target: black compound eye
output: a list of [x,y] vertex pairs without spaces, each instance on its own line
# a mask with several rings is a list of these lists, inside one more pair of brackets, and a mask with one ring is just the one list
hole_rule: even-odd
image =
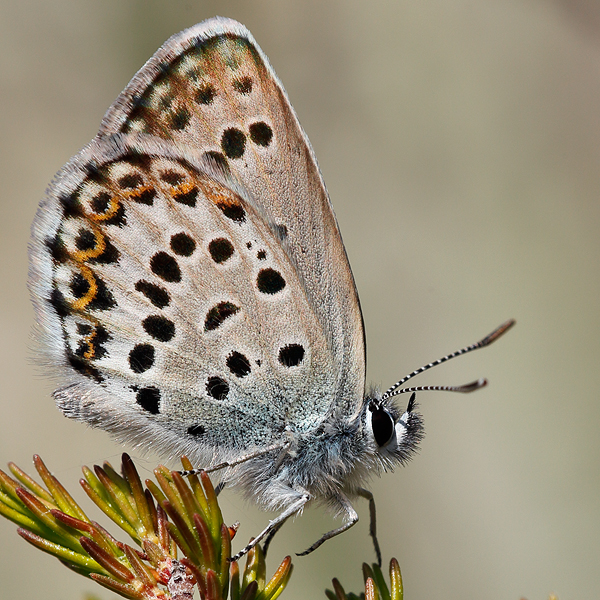
[[377,408],[371,412],[371,424],[375,440],[379,447],[387,446],[392,439],[395,431],[395,424],[391,415],[384,408]]

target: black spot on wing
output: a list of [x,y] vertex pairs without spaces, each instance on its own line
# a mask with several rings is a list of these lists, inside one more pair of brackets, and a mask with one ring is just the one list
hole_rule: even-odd
[[[90,310],[108,310],[117,305],[113,296],[102,279],[97,276],[93,276],[93,281],[96,287],[94,294],[87,305]],[[73,275],[70,282],[70,289],[73,297],[79,300],[84,298],[93,289],[90,281],[80,273],[76,271]]]
[[213,377],[209,377],[206,384],[206,388],[209,395],[215,399],[222,400],[226,398],[229,392],[229,386],[227,382],[219,377],[215,376]]
[[245,76],[233,82],[233,86],[236,91],[241,94],[246,95],[250,94],[252,90],[252,80],[249,76]]
[[83,298],[89,292],[91,288],[90,284],[86,278],[80,273],[75,273],[71,279],[70,284],[70,289],[72,294],[74,298],[79,299]]
[[108,310],[116,306],[116,301],[103,280],[96,276],[95,279],[97,288],[96,293],[93,299],[88,305],[91,310]]
[[271,268],[259,270],[257,278],[257,287],[259,291],[265,294],[273,295],[283,290],[286,284],[285,280],[279,272]]
[[96,248],[96,237],[93,232],[85,228],[81,228],[75,238],[74,242],[77,249],[81,251],[88,251]]
[[110,338],[108,331],[101,325],[96,325],[93,329],[90,325],[90,331],[84,334],[86,337],[81,342],[75,352],[75,355],[88,360],[95,360],[103,357],[107,355],[107,351],[103,344],[105,344]]
[[153,346],[149,344],[138,344],[129,352],[129,363],[131,370],[135,373],[141,373],[146,371],[153,366],[155,358],[155,350]]
[[96,251],[99,244],[103,244],[104,248],[101,253],[96,256],[91,255],[88,259],[90,263],[115,264],[119,258],[119,253],[115,246],[110,241],[106,235],[101,234],[98,240],[93,231],[85,228],[81,228],[76,235],[74,242],[75,246],[79,251],[86,252]]
[[111,195],[105,191],[101,191],[95,195],[92,199],[90,204],[91,208],[96,214],[100,215],[106,212],[110,206],[111,200]]
[[195,97],[196,102],[200,104],[207,105],[212,103],[216,94],[215,90],[213,86],[209,84],[205,84],[197,90]]
[[297,366],[302,361],[304,357],[305,351],[303,346],[299,344],[290,344],[285,346],[280,349],[278,357],[279,361],[283,366],[290,367]]
[[105,225],[113,225],[121,227],[126,223],[125,213],[125,209],[122,203],[117,198],[113,198],[107,191],[100,191],[90,200],[90,208],[98,217],[102,217],[101,222]]
[[100,384],[104,379],[99,370],[93,366],[86,360],[72,353],[68,353],[67,359],[72,368],[79,373],[94,380]]
[[187,430],[188,434],[196,437],[200,437],[204,435],[206,431],[204,426],[203,426],[199,424],[197,424],[190,426]]
[[77,323],[77,333],[81,335],[87,335],[91,333],[93,329],[91,325],[87,323]]
[[174,234],[171,238],[170,244],[171,248],[175,254],[188,257],[192,255],[196,247],[196,243],[193,238],[189,234],[183,233]]
[[224,131],[221,138],[221,147],[226,156],[231,159],[236,159],[243,156],[245,149],[246,137],[243,132],[236,128],[229,128]]
[[83,208],[81,204],[78,192],[73,192],[73,193],[61,195],[58,199],[62,207],[64,217],[67,218],[79,217],[84,216]]
[[136,396],[136,401],[143,409],[152,414],[159,414],[160,410],[160,390],[155,387],[151,386],[149,387],[145,387],[138,390]]
[[234,254],[234,248],[230,241],[225,238],[212,239],[208,246],[209,252],[215,263],[222,263],[228,260]]
[[159,308],[163,308],[169,304],[170,300],[169,294],[164,288],[149,282],[142,280],[138,280],[135,285],[135,289],[145,295],[153,305]]
[[72,312],[69,304],[64,297],[64,296],[58,289],[54,288],[51,293],[50,297],[48,301],[54,309],[57,314],[61,319],[66,317]]
[[46,240],[46,246],[49,251],[53,261],[56,263],[64,263],[70,258],[60,234],[56,234],[54,238],[50,238]]
[[152,156],[140,149],[130,148],[127,156],[123,157],[123,162],[140,169],[145,172],[149,172],[152,166],[154,159]]
[[152,315],[147,317],[141,322],[144,329],[150,336],[159,341],[166,342],[170,341],[175,336],[175,324],[169,319],[161,315]]
[[133,189],[141,185],[143,181],[142,177],[137,173],[132,173],[122,176],[118,181],[118,185],[123,189]]
[[129,198],[139,204],[143,204],[148,206],[152,206],[157,195],[157,191],[153,188],[149,187],[143,187],[134,191],[129,194]]
[[198,193],[199,191],[197,187],[192,187],[191,189],[178,192],[173,194],[173,199],[177,202],[184,205],[191,207],[195,207],[196,205]]
[[246,356],[236,351],[234,351],[227,357],[226,362],[227,366],[232,374],[233,374],[240,378],[247,376],[251,371],[251,367],[249,362]]
[[120,256],[119,252],[115,246],[110,242],[106,236],[104,236],[104,241],[105,247],[102,253],[97,256],[98,257],[91,258],[89,262],[93,264],[99,263],[104,264],[114,264],[118,262]]
[[176,260],[171,256],[165,252],[161,251],[152,256],[150,263],[150,267],[153,273],[165,281],[170,282],[181,282],[181,272]]
[[181,174],[175,171],[169,170],[168,171],[164,171],[160,173],[160,179],[166,183],[172,186],[179,185],[183,181],[185,177]]
[[273,136],[273,132],[270,126],[263,122],[258,122],[251,124],[249,128],[250,138],[255,144],[265,147],[269,146],[271,142]]
[[188,109],[184,107],[181,107],[171,114],[169,120],[169,127],[174,130],[179,131],[183,130],[188,124],[191,118],[191,115]]
[[204,328],[206,332],[217,329],[227,318],[237,313],[240,309],[239,307],[230,302],[222,302],[209,310],[206,316]]
[[245,222],[246,218],[246,214],[244,208],[240,202],[227,199],[221,199],[215,202],[217,206],[223,213],[227,218],[239,224]]

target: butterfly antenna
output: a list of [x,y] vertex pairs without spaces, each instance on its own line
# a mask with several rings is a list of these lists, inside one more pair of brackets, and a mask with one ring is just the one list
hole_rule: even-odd
[[442,386],[436,385],[418,386],[397,390],[383,397],[384,398],[392,397],[404,393],[414,393],[422,391],[447,391],[465,393],[469,393],[486,386],[488,382],[486,378],[481,378],[473,382],[459,386]]
[[403,393],[422,391],[453,391],[457,392],[468,393],[485,386],[488,380],[481,379],[465,385],[459,386],[422,386],[398,390],[399,387],[415,376],[431,368],[458,356],[468,353],[474,350],[488,346],[495,341],[516,323],[515,319],[510,319],[504,323],[478,342],[447,355],[414,371],[400,380],[392,386],[383,394],[382,400]]

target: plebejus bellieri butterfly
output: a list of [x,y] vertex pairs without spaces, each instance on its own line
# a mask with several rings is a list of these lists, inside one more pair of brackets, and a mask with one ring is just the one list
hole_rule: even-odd
[[[358,495],[371,501],[371,531],[378,556],[372,495],[361,485],[371,475],[409,460],[423,434],[421,417],[414,409],[414,389],[399,388],[411,377],[454,356],[491,343],[513,323],[507,322],[484,340],[414,372],[384,393],[365,393],[365,342],[358,296],[332,208],[311,147],[279,80],[250,33],[236,21],[214,18],[173,36],[141,69],[105,115],[97,136],[59,172],[43,200],[32,228],[30,284],[44,350],[65,381],[54,393],[58,406],[67,415],[108,431],[118,439],[174,457],[185,453],[200,467],[223,470],[223,482],[240,487],[256,502],[280,513],[238,556],[263,539],[268,541],[283,523],[312,500],[329,503],[344,516],[344,524],[318,540],[307,552],[354,524],[358,518],[350,500]],[[413,394],[405,410],[398,409],[391,398],[409,390]],[[470,391],[482,386],[483,380],[464,387],[426,388]]]

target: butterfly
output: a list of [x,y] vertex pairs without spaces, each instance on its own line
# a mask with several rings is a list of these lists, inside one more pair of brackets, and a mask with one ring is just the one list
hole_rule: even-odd
[[[426,388],[400,388],[409,378],[444,360],[490,343],[513,324],[506,323],[482,341],[414,372],[384,393],[365,393],[365,338],[358,295],[334,213],[314,153],[279,80],[249,31],[236,21],[216,17],[173,36],[144,65],[106,113],[96,137],[63,167],[50,186],[33,222],[29,280],[43,353],[63,379],[54,396],[63,414],[108,431],[119,440],[172,457],[185,454],[206,470],[223,469],[223,483],[240,488],[261,506],[280,513],[234,560],[262,540],[267,543],[286,520],[312,501],[326,503],[343,515],[343,525],[323,535],[305,554],[358,521],[351,499],[365,497],[371,504],[371,533],[379,560],[373,495],[361,486],[369,476],[408,461],[423,436],[422,418],[415,410],[415,391]],[[404,411],[391,398],[407,391],[414,392]],[[470,391],[484,384],[482,380],[468,386],[447,389]]]

